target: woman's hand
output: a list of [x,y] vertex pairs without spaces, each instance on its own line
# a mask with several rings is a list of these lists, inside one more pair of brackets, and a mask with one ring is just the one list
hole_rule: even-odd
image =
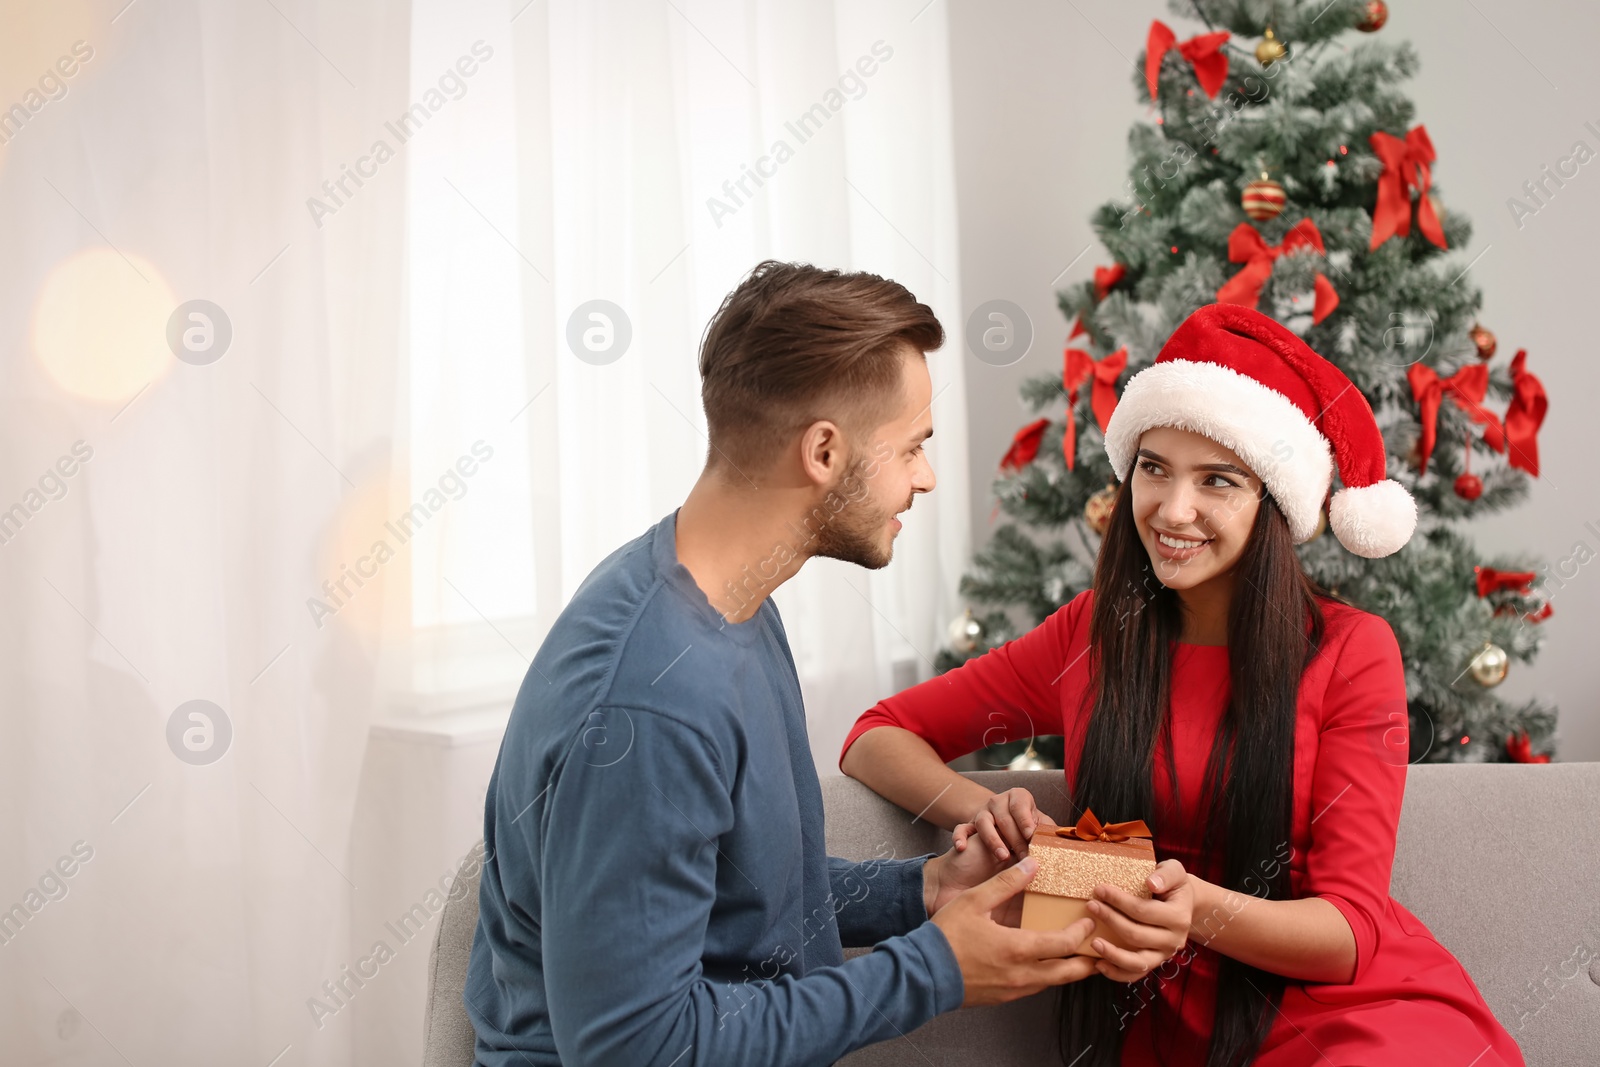
[[1117,981],[1128,983],[1137,981],[1178,952],[1187,941],[1194,908],[1194,886],[1181,863],[1173,858],[1161,862],[1147,879],[1154,895],[1149,901],[1133,895],[1118,887],[1107,884],[1097,885],[1094,898],[1087,904],[1090,915],[1124,947],[1108,943],[1104,938],[1096,938],[1091,945],[1103,957],[1096,965],[1099,973]]
[[[929,861],[924,867],[924,901],[930,918],[962,893],[985,882],[999,872],[1013,865],[1015,861],[1000,860],[982,848],[952,848],[944,854]],[[996,909],[992,915],[994,921],[1004,926],[1019,927],[1023,895],[1018,893]],[[953,836],[968,837],[975,831],[971,822],[955,827]]]
[[955,828],[952,832],[954,848],[960,853],[967,849],[972,838],[998,861],[1003,862],[1015,855],[1026,855],[1029,840],[1037,828],[1055,829],[1055,822],[1037,809],[1032,795],[1026,788],[1017,787],[991,796],[986,804],[970,821]]

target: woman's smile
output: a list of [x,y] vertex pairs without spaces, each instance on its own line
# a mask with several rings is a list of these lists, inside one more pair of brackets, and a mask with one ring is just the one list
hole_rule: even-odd
[[1200,540],[1175,537],[1152,527],[1158,551],[1163,558],[1170,560],[1181,561],[1193,558],[1206,549],[1213,539]]

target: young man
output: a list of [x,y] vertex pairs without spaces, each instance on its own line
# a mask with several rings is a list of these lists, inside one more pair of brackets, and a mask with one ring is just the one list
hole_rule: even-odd
[[[706,468],[682,506],[598,564],[552,627],[518,694],[488,790],[480,910],[464,995],[483,1067],[566,1064],[683,1067],[829,1064],[860,1046],[908,1033],[945,1010],[1012,999],[1092,974],[1093,958],[1070,956],[1092,922],[1045,934],[1001,926],[1032,873],[1031,859],[1002,870],[988,849],[856,864],[826,857],[820,787],[810,752],[798,679],[772,592],[816,555],[880,569],[889,562],[901,512],[936,483],[922,444],[933,432],[926,352],[943,344],[942,326],[904,287],[880,277],[765,261],[725,301],[704,335],[700,361],[710,445]],[[876,951],[845,962],[841,946],[876,945]]]

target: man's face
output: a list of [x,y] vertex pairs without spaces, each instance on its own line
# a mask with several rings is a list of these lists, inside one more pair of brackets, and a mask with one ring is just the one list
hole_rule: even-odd
[[[1262,483],[1235,453],[1203,435],[1172,427],[1156,427],[1142,433],[1130,480],[1136,529],[1161,583],[1174,590],[1191,589],[1232,570],[1249,538],[1259,508]],[[1162,533],[1178,538],[1187,547],[1175,547],[1162,541]]]
[[933,434],[931,411],[932,389],[925,358],[910,352],[902,361],[899,408],[887,421],[873,430],[859,446],[853,441],[844,474],[826,491],[845,503],[819,531],[814,554],[879,570],[892,559],[893,541],[902,526],[895,516],[911,507],[915,495],[933,490],[936,478],[924,450],[924,441]]

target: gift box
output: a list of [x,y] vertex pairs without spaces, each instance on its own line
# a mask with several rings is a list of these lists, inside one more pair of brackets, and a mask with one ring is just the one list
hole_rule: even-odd
[[[1142,820],[1102,825],[1087,808],[1075,826],[1035,830],[1028,849],[1037,862],[1037,871],[1025,890],[1021,928],[1038,930],[1061,929],[1088,915],[1087,904],[1096,886],[1106,882],[1147,900],[1153,896],[1146,880],[1156,867],[1151,831]],[[1125,948],[1098,920],[1094,930],[1083,942],[1077,954],[1100,957],[1092,947],[1094,937]]]

